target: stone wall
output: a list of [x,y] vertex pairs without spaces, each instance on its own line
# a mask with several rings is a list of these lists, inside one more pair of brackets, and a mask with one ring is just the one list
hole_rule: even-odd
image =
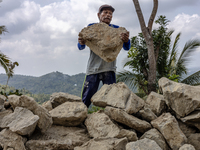
[[101,110],[88,115],[87,111],[87,107],[81,102],[81,98],[76,96],[65,93],[55,93],[51,95],[50,100],[42,105],[37,104],[33,98],[24,95],[20,96],[13,95],[8,97],[7,101],[5,97],[0,96],[0,150],[88,150],[174,150],[200,150],[199,142],[200,142],[200,86],[191,86],[171,81],[166,78],[159,79],[159,85],[162,95],[154,92],[150,93],[145,101],[134,94],[124,83],[120,82],[116,84],[108,85],[103,85],[101,89],[93,96],[91,100],[94,105],[105,108]]

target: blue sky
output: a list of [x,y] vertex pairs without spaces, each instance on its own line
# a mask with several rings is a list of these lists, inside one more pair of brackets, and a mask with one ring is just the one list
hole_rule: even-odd
[[[29,75],[34,76],[40,76],[54,71],[58,71],[67,74],[72,75],[80,73],[85,73],[87,63],[89,56],[89,47],[82,51],[77,50],[77,42],[78,34],[82,28],[86,27],[89,23],[98,22],[97,13],[99,7],[104,4],[110,4],[115,8],[112,23],[124,27],[130,31],[130,37],[138,35],[141,31],[139,23],[132,0],[100,0],[96,1],[92,0],[35,0],[3,0],[0,4],[0,25],[5,25],[9,32],[1,36],[0,50],[14,61],[19,61],[19,66],[15,68],[15,74]],[[200,22],[200,0],[159,0],[159,6],[156,19],[160,15],[164,15],[171,21],[168,27],[175,30],[174,37],[178,32],[182,32],[179,45],[181,50],[186,41],[196,38],[200,39],[200,30],[199,26]],[[153,0],[139,0],[147,24],[153,5]],[[191,69],[196,69],[200,70],[200,48],[193,54],[191,63],[187,65]],[[127,57],[127,52],[122,50],[117,59],[118,72],[123,69],[123,60]],[[0,73],[4,73],[4,69],[0,68]]]

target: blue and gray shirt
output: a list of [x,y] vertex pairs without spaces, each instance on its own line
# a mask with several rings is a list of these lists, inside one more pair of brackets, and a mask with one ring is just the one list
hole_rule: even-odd
[[[105,61],[97,55],[92,51],[90,49],[90,55],[87,66],[86,75],[95,74],[103,72],[112,71],[116,72],[116,60],[112,62],[107,62]],[[130,39],[128,42],[123,44],[123,49],[125,50],[129,50],[130,48]],[[85,45],[81,45],[79,42],[78,45],[79,50],[81,50],[85,49]],[[111,24],[109,26],[113,27],[114,28],[119,28],[119,26]],[[96,23],[92,23],[92,24],[87,25],[90,26]]]

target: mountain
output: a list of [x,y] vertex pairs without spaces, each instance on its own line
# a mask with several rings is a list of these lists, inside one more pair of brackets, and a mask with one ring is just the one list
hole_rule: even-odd
[[[85,76],[85,74],[83,73],[78,74],[70,76],[71,75],[64,74],[57,71],[55,72],[49,73],[39,77],[28,76],[22,75],[15,75],[12,77],[10,79],[8,83],[9,86],[12,86],[16,88],[17,89],[25,89],[29,91],[34,94],[44,93],[45,94],[51,94],[55,92],[63,92],[79,96],[81,96],[81,92],[83,83]],[[5,85],[7,81],[7,77],[6,74],[0,74],[0,84]]]

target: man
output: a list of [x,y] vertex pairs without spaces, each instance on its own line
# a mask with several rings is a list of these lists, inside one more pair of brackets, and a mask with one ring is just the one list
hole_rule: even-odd
[[[91,103],[91,97],[97,92],[100,81],[102,81],[104,85],[105,84],[111,84],[116,83],[116,78],[115,74],[116,68],[116,60],[112,62],[107,62],[102,59],[92,51],[90,49],[90,59],[89,57],[87,68],[85,80],[83,85],[82,94],[82,100],[87,107],[89,107]],[[103,5],[99,8],[98,17],[100,22],[103,22],[114,28],[119,28],[119,26],[111,24],[109,23],[111,22],[113,13],[115,10],[112,6],[108,5]],[[120,35],[119,35],[124,43],[123,46],[124,50],[129,50],[130,48],[129,32],[127,33],[123,33]],[[79,50],[83,50],[85,47],[85,42],[83,39],[79,37],[78,40],[78,46]],[[87,25],[90,26],[94,24],[95,23]]]

